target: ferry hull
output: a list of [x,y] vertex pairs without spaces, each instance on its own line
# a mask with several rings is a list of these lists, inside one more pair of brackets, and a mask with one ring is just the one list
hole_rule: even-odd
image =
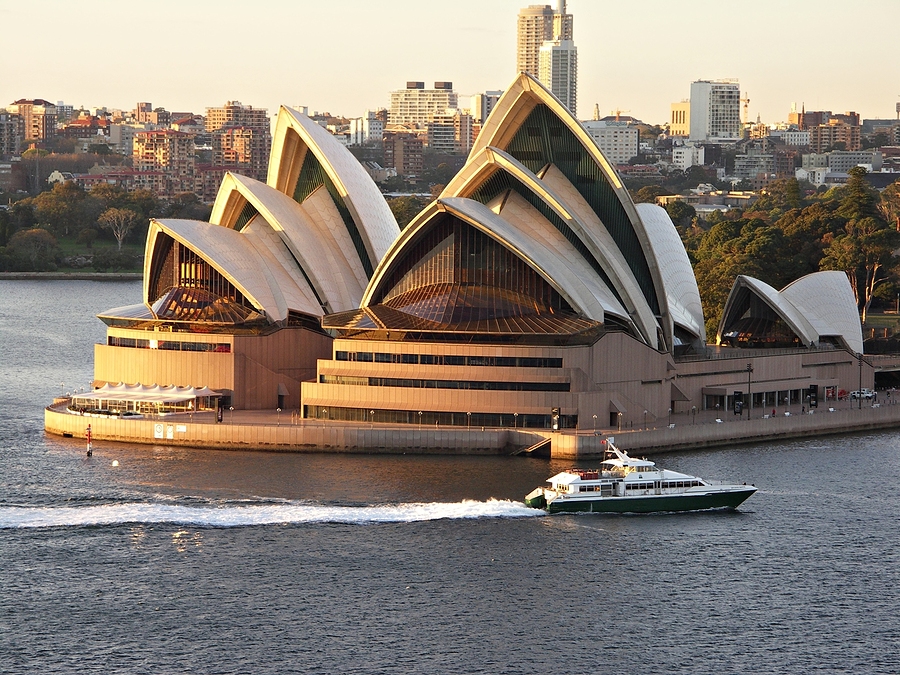
[[545,508],[551,513],[565,512],[569,513],[580,512],[605,513],[645,513],[691,511],[737,507],[757,490],[749,487],[745,489],[740,488],[726,491],[698,494],[686,494],[652,495],[636,497],[606,497],[594,499],[554,499],[546,503],[546,507],[535,506],[537,508]]

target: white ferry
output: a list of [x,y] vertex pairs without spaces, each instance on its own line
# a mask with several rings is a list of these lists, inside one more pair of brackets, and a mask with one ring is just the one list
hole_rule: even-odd
[[545,509],[551,512],[593,512],[640,513],[701,510],[726,508],[735,509],[758,489],[751,485],[725,485],[711,484],[700,478],[656,467],[654,462],[644,459],[634,459],[614,446],[610,439],[608,443],[609,452],[615,456],[603,461],[600,469],[571,469],[549,478],[550,487],[538,487],[525,497],[525,503],[528,507]]

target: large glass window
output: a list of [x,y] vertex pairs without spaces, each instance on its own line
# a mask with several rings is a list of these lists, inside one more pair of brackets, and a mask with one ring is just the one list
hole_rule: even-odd
[[166,320],[233,324],[250,323],[264,320],[253,305],[237,288],[196,252],[165,234],[160,234],[154,253],[154,260],[151,267],[150,296],[154,298],[152,310],[156,318]]
[[576,318],[576,314],[559,293],[529,265],[493,238],[450,215],[445,215],[415,243],[407,248],[406,254],[386,281],[384,294],[375,300],[387,307],[441,326],[464,330],[478,330],[486,327],[493,332],[516,332],[531,322],[545,317]]

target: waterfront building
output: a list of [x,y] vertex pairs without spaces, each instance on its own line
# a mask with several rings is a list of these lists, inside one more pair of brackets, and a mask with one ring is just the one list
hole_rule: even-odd
[[741,139],[740,90],[737,80],[724,79],[726,80],[701,80],[691,83],[690,106],[690,140],[702,142],[721,143],[732,143]]
[[[237,408],[299,408],[304,418],[402,424],[548,428],[620,427],[663,420],[669,412],[729,406],[740,391],[755,408],[774,400],[804,401],[815,391],[838,391],[862,378],[861,333],[847,277],[830,272],[801,279],[779,293],[754,280],[740,278],[714,345],[708,345],[702,305],[689,258],[666,211],[655,204],[634,204],[612,163],[570,111],[541,83],[521,73],[501,97],[474,144],[465,165],[439,196],[400,233],[384,199],[358,162],[313,120],[287,109],[280,110],[266,184],[236,174],[225,175],[209,222],[153,219],[146,247],[143,303],[102,313],[108,328],[107,342],[95,350],[95,384],[130,383],[211,387]],[[871,368],[861,384],[871,385]]]
[[448,110],[443,114],[435,114],[426,125],[428,144],[429,150],[442,154],[464,155],[472,148],[473,133],[473,122],[470,114],[457,110]]
[[[665,417],[669,409],[703,405],[724,390],[746,390],[732,360],[748,358],[746,350],[707,346],[700,298],[687,255],[665,210],[653,204],[633,204],[616,172],[591,137],[550,92],[524,74],[504,94],[473,147],[468,162],[440,196],[406,227],[375,272],[359,309],[325,316],[323,326],[336,334],[332,358],[319,360],[316,379],[302,384],[303,413],[306,417],[406,424],[571,428],[590,419],[605,426]],[[767,382],[753,392],[777,397],[786,386],[789,400],[803,398],[811,383],[833,387],[856,372],[852,350],[861,342],[861,329],[825,332],[834,342],[798,340],[795,354],[755,352],[749,356]],[[841,303],[847,313],[848,281],[839,293],[826,293],[821,303]],[[761,344],[768,324],[755,326]],[[799,376],[792,384],[783,379],[786,371]]]
[[260,180],[265,179],[267,171],[271,138],[267,128],[252,127],[237,123],[229,123],[211,132],[212,148],[212,166],[227,166],[232,171]]
[[330,354],[331,337],[320,328],[322,315],[359,307],[367,281],[399,231],[385,200],[355,158],[312,119],[283,107],[276,122],[275,141],[266,183],[230,172],[224,176],[209,223],[172,219],[152,219],[145,249],[143,301],[137,305],[108,310],[99,316],[108,326],[107,342],[95,349],[95,385],[117,382],[205,387],[224,393],[226,405],[253,409],[298,408],[300,382],[314,376],[316,359]]

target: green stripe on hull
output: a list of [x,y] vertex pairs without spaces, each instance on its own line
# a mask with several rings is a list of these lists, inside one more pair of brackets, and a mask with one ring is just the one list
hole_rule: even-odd
[[609,497],[595,500],[564,500],[556,499],[550,502],[547,507],[550,513],[565,512],[624,513],[643,513],[689,511],[722,508],[735,508],[755,492],[753,489],[697,495],[670,495],[624,498]]

